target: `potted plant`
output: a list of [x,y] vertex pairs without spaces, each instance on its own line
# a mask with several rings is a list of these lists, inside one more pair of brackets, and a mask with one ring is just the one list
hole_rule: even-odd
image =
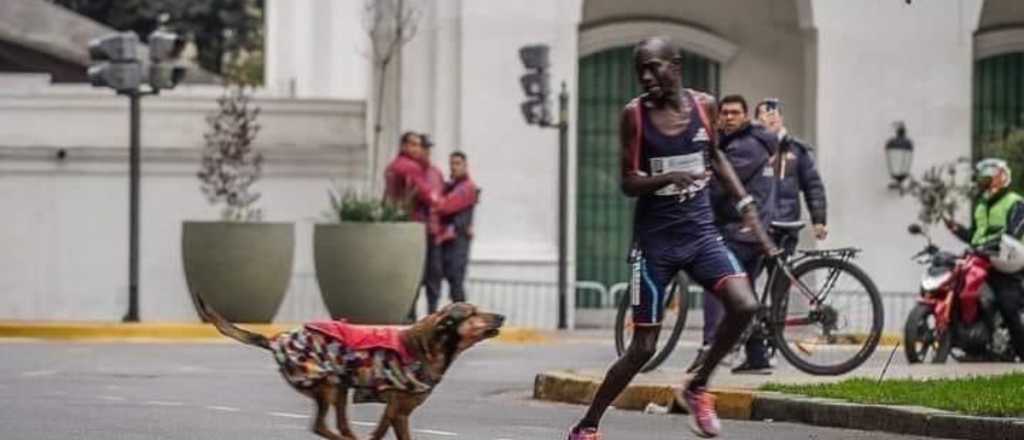
[[401,324],[414,304],[425,261],[426,232],[423,224],[409,221],[408,214],[401,204],[390,203],[382,199],[349,192],[342,196],[340,191],[329,189],[330,210],[325,215],[331,223],[316,224],[314,231],[314,258],[317,279],[325,305],[332,317],[362,324]]
[[201,182],[201,190],[211,204],[224,204],[220,221],[187,221],[183,222],[182,251],[188,288],[201,294],[210,305],[228,319],[237,322],[268,323],[272,321],[282,301],[291,277],[294,252],[294,228],[292,223],[276,223],[262,222],[262,211],[255,206],[261,195],[249,189],[261,176],[263,156],[251,147],[260,127],[256,121],[260,110],[253,105],[245,87],[228,87],[218,101],[218,110],[207,117],[209,129],[204,135],[205,143],[198,177]]

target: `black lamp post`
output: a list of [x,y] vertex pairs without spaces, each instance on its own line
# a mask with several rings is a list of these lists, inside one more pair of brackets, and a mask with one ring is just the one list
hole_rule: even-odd
[[903,122],[896,122],[896,135],[888,140],[885,146],[886,161],[890,175],[894,181],[890,184],[890,188],[897,189],[902,189],[904,181],[909,177],[913,154],[913,143],[906,135],[906,128]]

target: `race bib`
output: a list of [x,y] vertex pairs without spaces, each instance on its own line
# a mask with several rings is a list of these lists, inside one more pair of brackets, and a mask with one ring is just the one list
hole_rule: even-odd
[[[672,172],[681,171],[693,175],[703,175],[707,169],[703,151],[689,154],[654,158],[650,159],[650,168],[653,176]],[[663,196],[676,196],[694,194],[700,190],[707,186],[709,180],[706,176],[694,181],[688,188],[682,188],[677,185],[673,184],[668,185],[656,191],[654,195]]]

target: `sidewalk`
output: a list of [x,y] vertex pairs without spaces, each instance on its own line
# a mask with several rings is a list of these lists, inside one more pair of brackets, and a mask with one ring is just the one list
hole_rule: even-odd
[[[757,391],[762,384],[770,383],[798,384],[836,382],[856,377],[864,377],[877,380],[895,346],[880,346],[869,360],[858,370],[843,376],[812,376],[795,369],[779,356],[772,375],[733,375],[728,366],[721,367],[711,381],[720,417],[733,419],[789,421],[824,426],[951,438],[987,440],[1024,438],[1024,419],[973,417],[927,408],[853,404],[835,400],[810,398]],[[695,354],[697,332],[686,331],[676,353],[664,364],[668,366],[636,377],[613,405],[619,409],[643,411],[655,403],[656,412],[684,412],[674,398],[684,380],[684,368]],[[534,399],[577,404],[589,404],[606,371],[600,367],[541,372],[535,376]],[[1003,363],[979,363],[961,364],[951,361],[944,365],[923,364],[907,365],[902,347],[898,347],[885,375],[886,379],[905,378],[920,379],[1002,374],[1013,371],[1024,371],[1024,365]],[[594,330],[575,334],[560,342],[567,343],[589,343],[610,345],[611,332]]]

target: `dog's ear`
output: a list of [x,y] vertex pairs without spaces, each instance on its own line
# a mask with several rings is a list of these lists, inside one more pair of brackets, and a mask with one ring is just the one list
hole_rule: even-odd
[[461,323],[472,316],[473,310],[468,306],[463,303],[456,303],[449,306],[438,324],[436,333],[439,337],[445,335],[450,334],[455,332]]

